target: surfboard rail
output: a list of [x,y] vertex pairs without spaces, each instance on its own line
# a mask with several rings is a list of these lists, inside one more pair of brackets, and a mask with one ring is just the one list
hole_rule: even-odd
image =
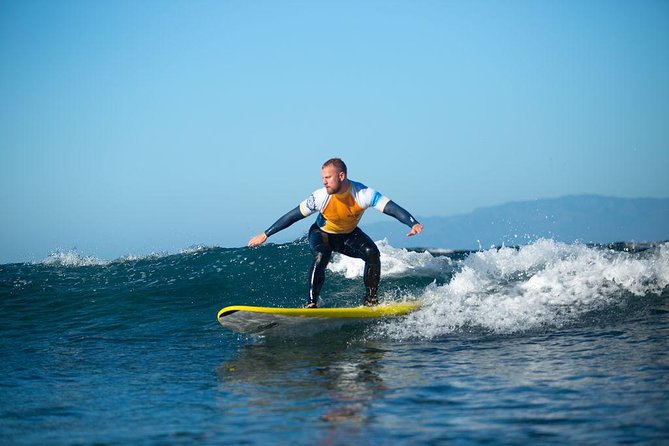
[[417,302],[404,302],[398,303],[383,304],[374,306],[343,307],[341,308],[291,308],[236,305],[225,307],[218,312],[217,318],[218,320],[236,312],[243,311],[254,313],[272,314],[299,317],[340,318],[375,318],[387,316],[397,316],[407,314],[417,309],[419,305]]

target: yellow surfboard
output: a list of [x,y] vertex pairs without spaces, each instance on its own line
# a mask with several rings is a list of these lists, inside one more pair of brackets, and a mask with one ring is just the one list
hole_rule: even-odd
[[330,329],[351,323],[378,318],[394,317],[404,315],[416,310],[420,305],[416,302],[404,302],[384,304],[370,307],[365,306],[341,308],[318,308],[314,309],[302,308],[283,308],[236,305],[223,308],[218,312],[218,320],[224,327],[237,332],[248,334],[280,334],[307,335],[311,332],[326,329]]

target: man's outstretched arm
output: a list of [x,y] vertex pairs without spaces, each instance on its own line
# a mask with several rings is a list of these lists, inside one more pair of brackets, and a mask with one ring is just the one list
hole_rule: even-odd
[[389,201],[384,208],[382,212],[393,217],[410,227],[411,227],[411,231],[406,236],[412,236],[421,233],[423,229],[423,225],[418,222],[410,213],[392,201]]
[[248,243],[248,247],[255,247],[264,243],[268,237],[286,228],[305,217],[300,210],[299,206],[296,207],[281,217],[269,228],[265,231],[251,238]]

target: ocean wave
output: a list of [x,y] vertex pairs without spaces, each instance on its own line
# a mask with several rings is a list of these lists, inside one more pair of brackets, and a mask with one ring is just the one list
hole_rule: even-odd
[[157,260],[174,255],[182,255],[187,256],[204,252],[212,248],[207,247],[203,245],[195,245],[190,247],[182,249],[176,254],[172,254],[166,251],[157,252],[141,255],[130,254],[124,255],[113,260],[100,259],[94,256],[83,255],[75,250],[59,250],[52,253],[42,260],[36,263],[47,266],[70,267],[107,266],[111,264],[130,262],[135,262],[145,260]]
[[86,256],[81,254],[74,250],[70,250],[68,251],[56,251],[50,254],[44,259],[38,263],[42,265],[50,266],[65,267],[104,266],[105,266],[111,263],[110,261],[101,259],[91,256]]
[[474,253],[467,257],[449,282],[443,285],[431,284],[417,296],[424,304],[421,309],[402,320],[384,323],[379,328],[381,334],[397,339],[418,338],[433,338],[455,332],[473,330],[498,333],[514,333],[539,329],[548,326],[557,327],[574,322],[587,313],[611,307],[624,305],[631,298],[641,299],[650,295],[661,295],[669,286],[669,242],[644,252],[634,254],[576,244],[566,244],[543,239],[517,249],[511,248],[492,249]]
[[120,257],[110,262],[111,263],[116,263],[133,262],[145,260],[156,260],[164,258],[172,255],[166,251],[161,252],[153,252],[148,254],[142,255],[128,254]]

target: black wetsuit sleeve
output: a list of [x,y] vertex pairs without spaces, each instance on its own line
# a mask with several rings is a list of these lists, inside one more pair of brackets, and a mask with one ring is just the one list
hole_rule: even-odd
[[389,201],[385,206],[383,212],[384,213],[393,217],[410,227],[412,227],[419,223],[410,213],[392,201]]
[[305,217],[301,212],[299,205],[297,207],[288,212],[277,220],[272,226],[265,231],[266,236],[268,237],[290,226]]

